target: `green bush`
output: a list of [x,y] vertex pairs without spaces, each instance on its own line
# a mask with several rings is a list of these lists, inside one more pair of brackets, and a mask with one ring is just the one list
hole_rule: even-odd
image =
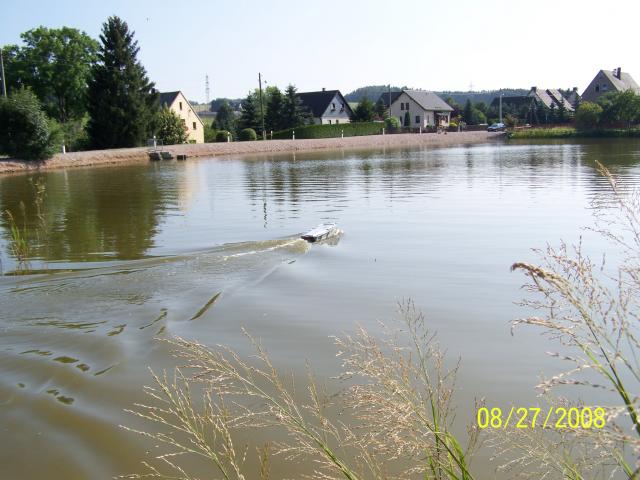
[[602,107],[595,103],[585,101],[580,104],[575,114],[575,120],[577,128],[581,130],[592,129],[596,127],[599,124],[601,115],[603,111]]
[[345,137],[356,136],[376,135],[381,133],[384,124],[380,122],[358,122],[356,123],[333,124],[327,125],[310,125],[274,132],[273,139],[291,139],[294,130],[296,139],[336,138],[344,134]]
[[215,141],[218,142],[227,142],[227,138],[230,134],[231,133],[226,130],[219,130],[215,136]]
[[389,130],[394,130],[400,128],[400,122],[398,118],[394,117],[390,117],[386,119],[385,120],[385,128]]
[[164,145],[173,145],[186,143],[188,139],[188,129],[184,121],[174,112],[165,106],[156,114],[155,123],[156,136],[163,141]]
[[0,99],[0,152],[15,158],[26,160],[42,160],[52,156],[61,143],[61,129],[57,123],[48,119],[37,97],[29,89],[22,89],[15,92],[9,97]]
[[205,123],[204,130],[204,142],[207,143],[212,143],[216,141],[216,136],[218,132],[213,127],[206,124]]
[[254,129],[250,128],[245,128],[239,132],[238,139],[241,141],[253,141],[257,140],[257,135]]

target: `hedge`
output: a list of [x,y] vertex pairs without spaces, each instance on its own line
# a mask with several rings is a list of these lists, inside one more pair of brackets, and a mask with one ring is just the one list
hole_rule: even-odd
[[515,139],[540,139],[563,138],[608,138],[631,137],[640,137],[640,129],[637,128],[628,130],[626,129],[598,129],[582,130],[569,127],[558,127],[554,128],[535,128],[519,130],[510,133],[508,138]]
[[291,139],[295,130],[295,139],[307,139],[330,138],[340,137],[343,132],[345,137],[356,136],[361,136],[381,134],[385,123],[379,122],[356,122],[352,123],[319,125],[310,125],[274,132],[273,139]]

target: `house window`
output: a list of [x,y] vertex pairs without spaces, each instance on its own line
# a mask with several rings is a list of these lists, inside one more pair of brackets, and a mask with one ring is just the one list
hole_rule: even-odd
[[182,102],[179,102],[179,110],[182,110]]
[[405,106],[405,110],[407,110],[408,112],[409,108],[409,102],[406,102]]
[[193,130],[196,130],[196,122],[194,122],[192,123],[193,127]]
[[595,87],[595,91],[598,92],[600,91],[600,89],[599,85],[596,85]]
[[336,124],[339,124],[339,119],[336,119]]
[[328,124],[331,124],[333,122],[330,120],[328,120]]
[[335,103],[330,104],[332,105],[332,111],[335,111],[336,108]]
[[401,110],[402,110],[406,109],[404,107],[405,105],[403,101],[401,104]]
[[607,91],[608,87],[606,84],[603,84],[602,86],[602,90],[605,91]]
[[420,117],[418,114],[415,118],[415,123],[418,124],[420,123]]

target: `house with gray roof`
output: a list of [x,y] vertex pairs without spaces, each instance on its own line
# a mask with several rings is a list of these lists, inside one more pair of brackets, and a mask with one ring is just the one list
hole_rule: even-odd
[[303,92],[297,94],[303,105],[312,115],[315,124],[337,124],[350,123],[350,119],[353,113],[352,109],[339,90],[327,90],[323,88],[322,91],[308,92]]
[[558,109],[563,105],[567,112],[574,112],[574,103],[567,97],[564,94],[560,89],[544,89],[533,86],[529,92],[528,97],[532,98],[537,104],[541,103],[550,109]]
[[631,76],[628,72],[623,72],[620,67],[613,70],[600,70],[586,89],[582,95],[583,100],[591,102],[595,102],[600,97],[610,92],[619,92],[631,90],[640,95],[640,87]]
[[[406,127],[420,128],[424,128],[432,126],[448,126],[453,108],[449,105],[435,93],[429,91],[419,90],[403,90],[400,92],[392,92],[391,98],[390,115],[399,119],[401,124]],[[389,95],[388,93],[380,95],[384,102],[388,101]]]
[[170,92],[160,92],[158,100],[161,108],[166,107],[172,111],[180,118],[187,129],[188,139],[189,143],[204,143],[204,124],[190,103],[181,91],[174,91]]

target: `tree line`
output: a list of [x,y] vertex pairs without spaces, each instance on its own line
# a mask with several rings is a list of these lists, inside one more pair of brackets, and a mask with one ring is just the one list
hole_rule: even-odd
[[23,44],[2,47],[5,58],[5,80],[10,97],[0,99],[0,153],[24,159],[40,159],[49,157],[63,144],[71,150],[136,147],[143,145],[148,138],[157,135],[168,143],[181,143],[187,140],[187,127],[177,115],[159,105],[158,92],[138,59],[139,47],[127,23],[115,15],[103,24],[98,42],[84,32],[70,27],[55,29],[40,27],[21,34]]

